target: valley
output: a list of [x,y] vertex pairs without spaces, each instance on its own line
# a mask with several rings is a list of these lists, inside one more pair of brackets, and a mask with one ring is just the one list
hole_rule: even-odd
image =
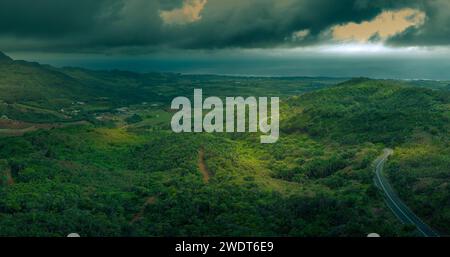
[[[386,236],[422,236],[413,226],[402,224],[386,204],[383,193],[374,185],[374,161],[386,147],[395,150],[383,169],[400,197],[419,216],[442,235],[450,234],[450,99],[449,82],[378,80],[362,78],[353,79],[293,77],[282,78],[242,77],[161,73],[137,73],[121,71],[94,71],[78,68],[57,68],[3,57],[0,61],[0,236],[63,236],[75,231],[83,236],[350,236],[364,237],[373,232]],[[173,133],[169,125],[174,111],[170,109],[170,101],[177,96],[191,96],[194,88],[202,88],[205,96],[251,96],[280,97],[280,139],[273,145],[260,144],[259,135],[250,133]]]

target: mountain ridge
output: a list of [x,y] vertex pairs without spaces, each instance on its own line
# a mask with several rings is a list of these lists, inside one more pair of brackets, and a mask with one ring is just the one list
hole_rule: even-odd
[[0,52],[0,62],[3,61],[13,61],[13,59],[7,55],[5,54],[1,51]]

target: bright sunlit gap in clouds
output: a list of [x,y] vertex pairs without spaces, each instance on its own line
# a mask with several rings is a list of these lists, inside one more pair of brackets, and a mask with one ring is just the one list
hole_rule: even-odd
[[426,52],[426,49],[418,47],[399,47],[399,48],[384,46],[386,45],[379,43],[380,44],[361,43],[363,44],[354,43],[352,44],[341,44],[321,46],[317,47],[316,51],[323,53],[327,53],[350,54],[375,54],[398,53],[422,53]]
[[[364,21],[360,23],[350,22],[333,26],[326,31],[322,32],[323,43],[309,47],[303,47],[295,48],[288,52],[292,54],[298,53],[298,55],[312,53],[316,54],[347,55],[361,55],[365,56],[372,55],[377,55],[392,54],[396,55],[411,54],[417,55],[422,54],[428,54],[434,50],[411,46],[407,47],[395,47],[387,46],[386,43],[389,39],[405,31],[410,28],[419,28],[424,25],[426,18],[426,14],[422,11],[410,8],[405,8],[398,10],[386,10],[371,20]],[[293,38],[300,39],[307,37],[310,31],[299,31],[293,34]]]
[[333,44],[327,44],[307,47],[287,48],[282,48],[267,50],[261,49],[257,50],[253,50],[254,53],[267,54],[267,55],[283,57],[296,57],[316,55],[317,56],[332,56],[336,55],[343,56],[390,56],[394,55],[405,56],[420,56],[450,54],[450,49],[447,47],[422,47],[418,46],[400,47],[395,47],[386,45],[383,43],[337,43]]

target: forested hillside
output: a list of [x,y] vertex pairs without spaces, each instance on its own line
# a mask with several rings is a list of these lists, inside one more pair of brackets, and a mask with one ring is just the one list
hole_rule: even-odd
[[446,91],[415,87],[410,84],[393,81],[384,81],[364,79],[356,79],[333,87],[296,97],[291,98],[286,104],[287,116],[283,129],[287,134],[304,133],[331,142],[338,142],[348,145],[358,145],[365,142],[377,143],[394,149],[393,160],[388,163],[388,172],[395,187],[402,199],[406,200],[413,210],[444,234],[448,234],[450,230],[450,217],[449,213],[450,203],[450,188],[448,184],[450,180],[450,163],[449,159],[450,141],[450,93]]
[[[58,68],[20,61],[13,61],[0,53],[0,236],[63,236],[74,231],[84,236],[364,236],[374,231],[385,236],[418,236],[412,227],[402,225],[386,205],[380,192],[374,185],[372,163],[385,147],[394,148],[394,155],[387,165],[387,172],[400,196],[428,223],[443,234],[450,232],[449,143],[450,96],[447,90],[403,81],[356,79],[345,82],[341,79],[323,78],[270,78],[211,76],[150,73],[143,74],[119,71],[94,71],[77,68]],[[258,134],[175,134],[170,131],[170,120],[173,112],[167,107],[173,96],[191,96],[194,88],[203,88],[205,95],[232,96],[281,96],[281,133],[279,142],[269,145],[260,144]]]
[[378,142],[393,146],[406,141],[412,137],[415,132],[422,131],[436,135],[444,135],[448,132],[450,119],[448,105],[450,101],[450,93],[415,87],[394,81],[387,81],[356,79],[333,87],[290,99],[287,104],[289,109],[290,116],[284,128],[286,132],[297,131],[303,131],[311,135],[337,140],[345,143]]

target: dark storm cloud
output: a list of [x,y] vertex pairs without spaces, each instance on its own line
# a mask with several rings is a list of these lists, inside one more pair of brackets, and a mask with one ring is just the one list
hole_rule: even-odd
[[[69,0],[42,0],[38,1],[20,0],[1,0],[0,5],[0,49],[7,50],[88,51],[156,51],[162,48],[184,48],[203,49],[237,47],[265,47],[302,45],[320,43],[325,32],[334,25],[371,20],[385,9],[395,9],[407,7],[419,9],[426,13],[427,21],[422,27],[410,29],[390,41],[394,44],[449,44],[450,40],[450,0],[338,0],[208,0],[205,5],[202,0]],[[302,37],[293,39],[293,33],[298,32]]]
[[98,16],[101,15],[102,8],[113,1],[105,0],[98,0],[94,1],[88,0],[69,1],[53,0],[41,0],[37,1],[21,0],[2,0],[0,3],[0,33],[8,35],[46,37],[59,36],[68,33],[84,32],[90,29],[92,25],[97,23]]
[[186,46],[204,48],[233,46],[242,47],[263,47],[284,44],[295,31],[306,30],[310,31],[309,39],[303,43],[313,43],[318,34],[331,25],[351,21],[359,21],[372,18],[381,11],[380,7],[374,6],[367,1],[356,0],[342,0],[338,1],[320,0],[309,1],[289,0],[280,1],[264,0],[253,0],[241,1],[237,0],[221,1],[209,1],[204,11],[202,21],[191,25],[191,32],[194,36],[181,43]]
[[441,45],[441,46],[450,44],[450,0],[431,0],[427,1],[423,1],[418,1],[417,6],[419,8],[425,12],[427,16],[427,20],[425,24],[419,28],[412,28],[397,36],[391,39],[390,43],[398,45],[415,45],[426,46]]

